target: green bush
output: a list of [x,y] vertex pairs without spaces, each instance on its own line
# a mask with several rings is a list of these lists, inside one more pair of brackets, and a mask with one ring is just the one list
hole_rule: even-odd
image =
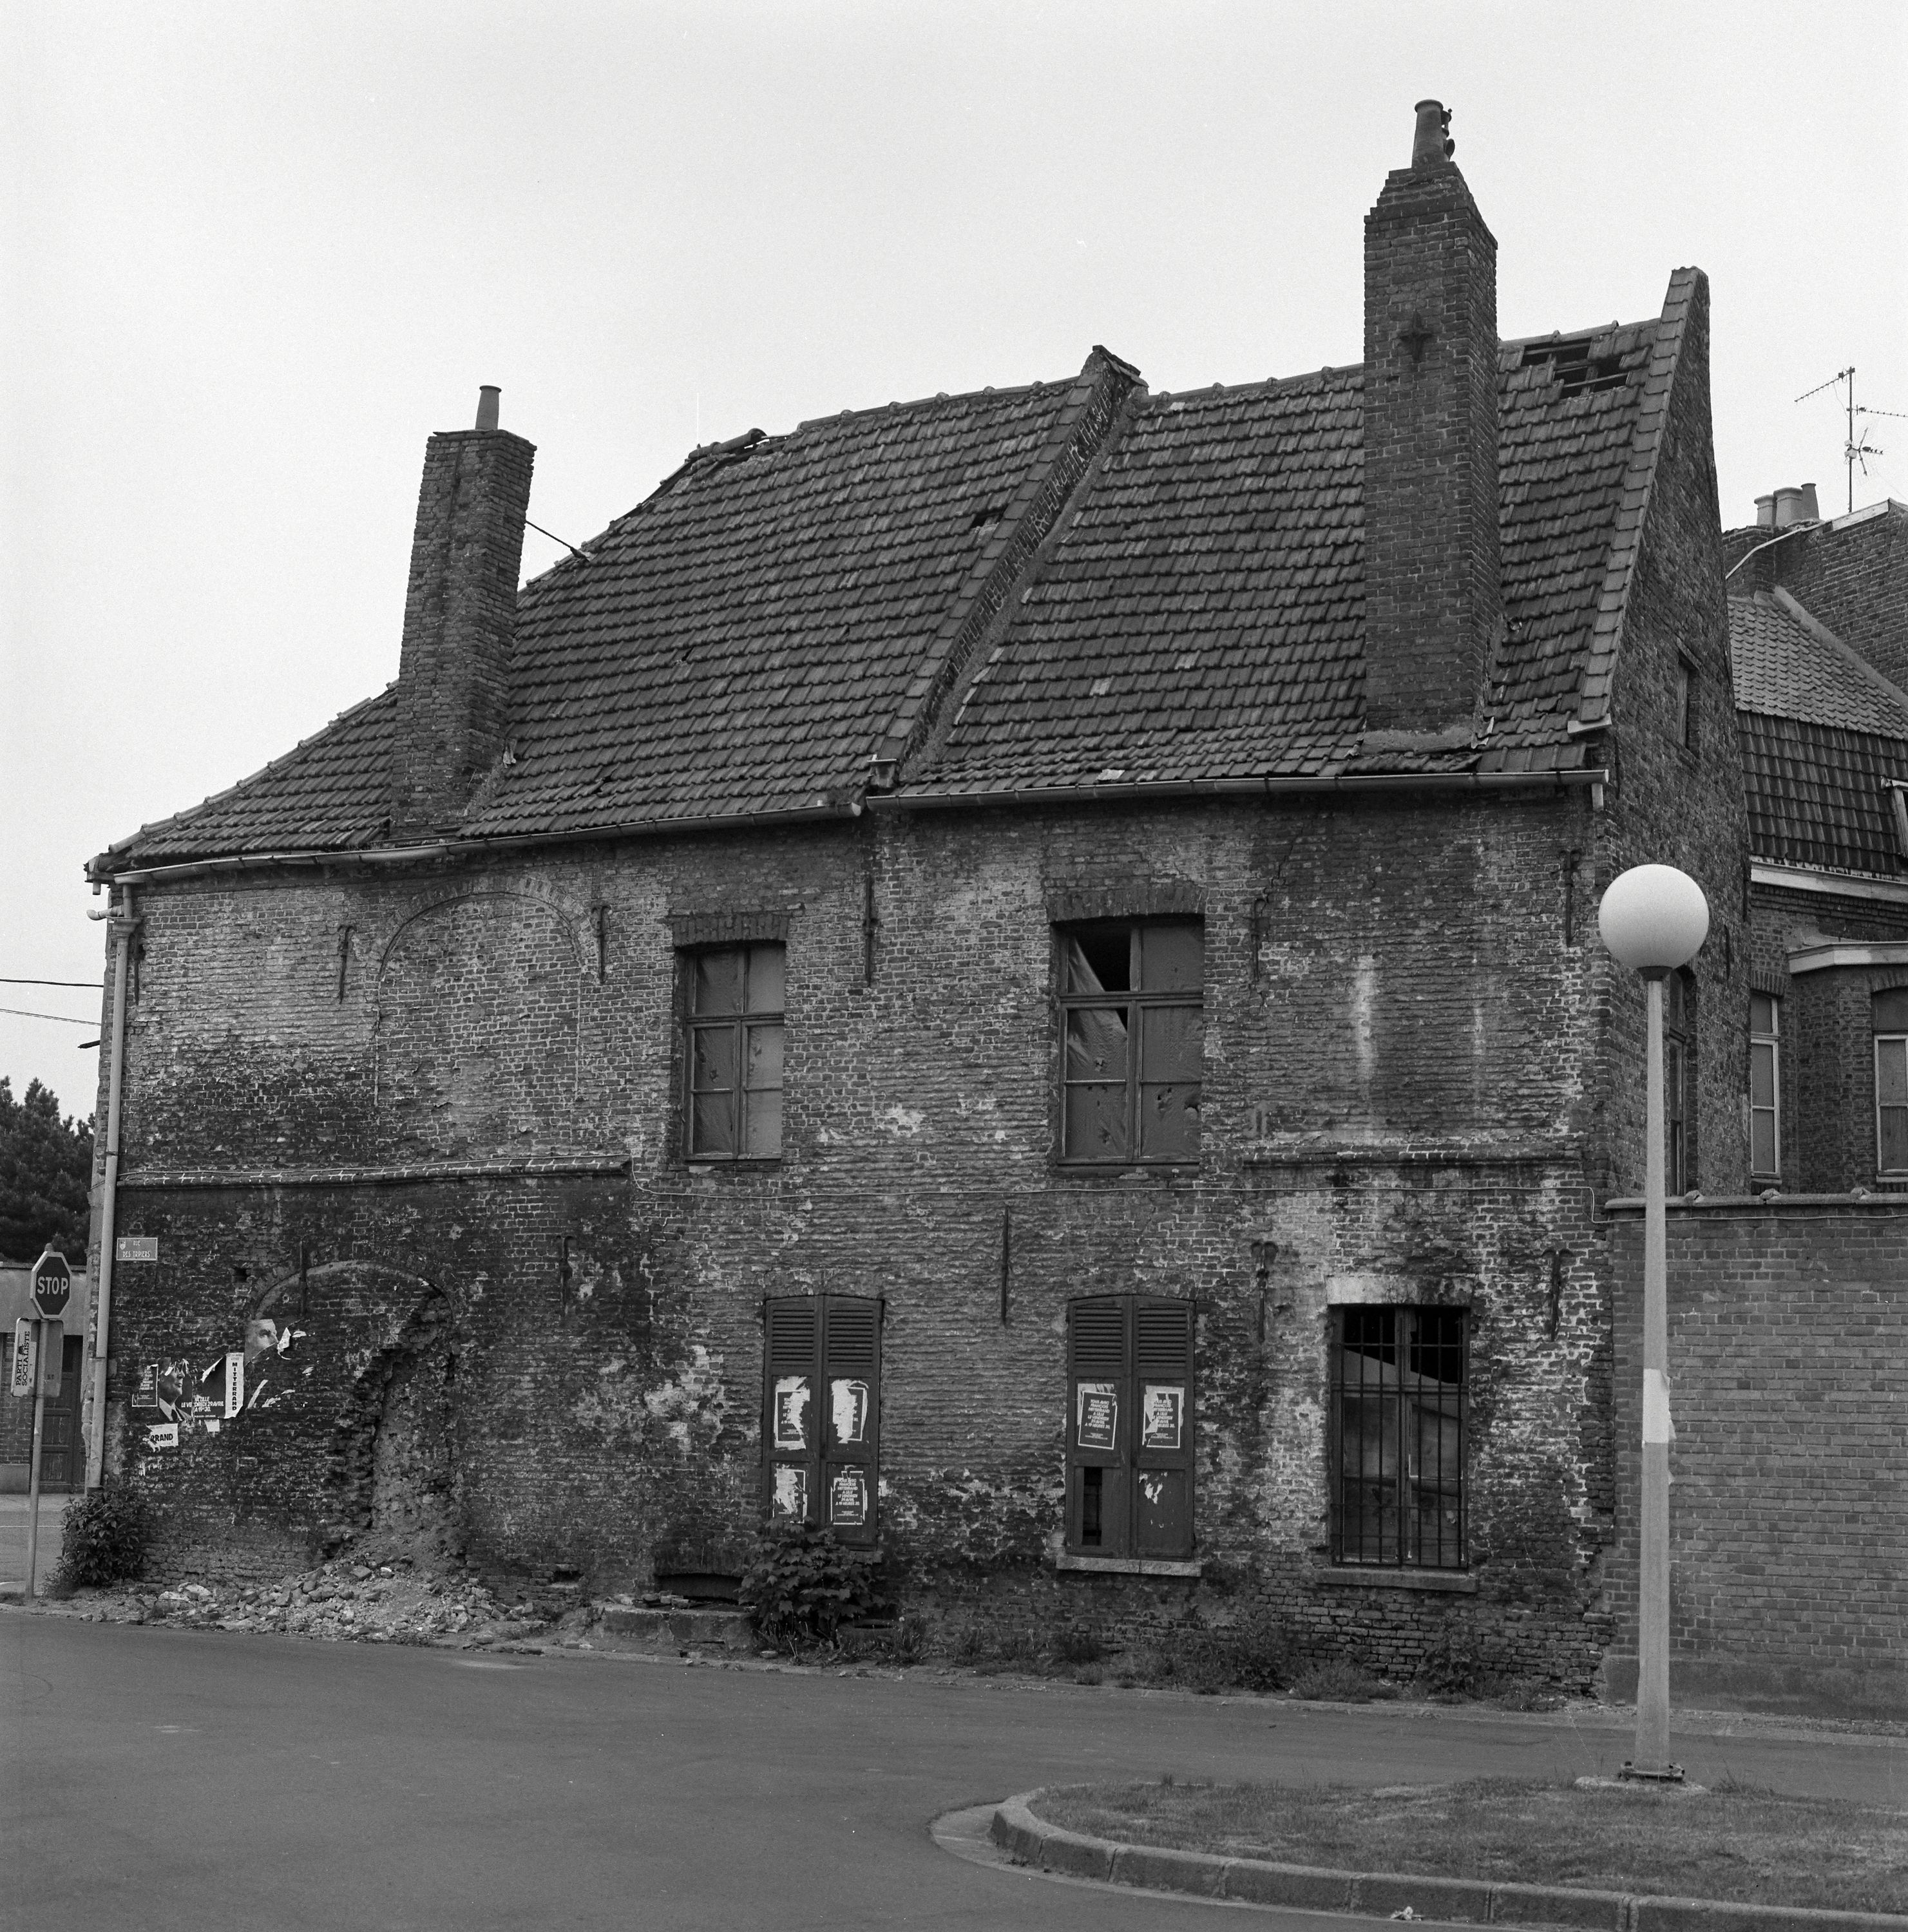
[[758,1534],[756,1553],[742,1575],[738,1600],[750,1610],[756,1629],[765,1643],[790,1650],[813,1644],[832,1645],[841,1624],[876,1613],[886,1606],[881,1550],[843,1547],[831,1531],[803,1524],[777,1523],[765,1526]]
[[60,1563],[53,1582],[63,1589],[105,1585],[138,1576],[143,1569],[153,1529],[151,1511],[140,1496],[124,1479],[110,1476],[100,1486],[69,1504],[64,1517]]

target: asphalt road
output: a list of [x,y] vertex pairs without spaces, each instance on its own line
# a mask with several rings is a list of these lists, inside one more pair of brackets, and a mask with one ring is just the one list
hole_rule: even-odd
[[[762,1672],[600,1658],[507,1657],[105,1624],[0,1610],[0,1755],[6,1774],[0,1924],[38,1932],[302,1928],[1048,1928],[1111,1932],[1255,1922],[1313,1931],[1366,1922],[1234,1909],[1074,1886],[957,1860],[929,1838],[937,1814],[1041,1784],[1130,1775],[1396,1781],[1484,1773],[1607,1773],[1628,1754],[1625,1731],[1486,1716],[1350,1712],[972,1679],[889,1679]],[[1727,1773],[1795,1791],[1908,1803],[1908,1746],[1897,1740],[1679,1736],[1690,1774],[1708,1782]]]

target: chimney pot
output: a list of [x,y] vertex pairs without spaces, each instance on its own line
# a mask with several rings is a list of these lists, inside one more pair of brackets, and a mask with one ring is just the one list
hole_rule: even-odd
[[1774,527],[1780,531],[1802,524],[1819,520],[1814,484],[1780,488],[1774,492]]
[[479,431],[496,430],[499,427],[499,402],[500,388],[497,386],[481,385],[474,428]]
[[1414,168],[1438,165],[1450,160],[1455,152],[1455,142],[1448,136],[1448,126],[1453,115],[1435,99],[1426,99],[1415,104],[1417,118],[1411,161]]
[[1756,524],[1759,528],[1773,528],[1774,525],[1774,494],[1771,493],[1756,497]]

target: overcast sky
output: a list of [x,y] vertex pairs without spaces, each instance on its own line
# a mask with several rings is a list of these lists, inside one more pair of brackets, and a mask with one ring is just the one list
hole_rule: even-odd
[[[1416,99],[1452,106],[1458,160],[1499,243],[1499,326],[1507,337],[1654,316],[1679,264],[1712,278],[1716,435],[1725,524],[1751,522],[1757,493],[1813,480],[1828,514],[1846,507],[1839,391],[1792,400],[1852,363],[1859,400],[1908,412],[1907,6],[1882,3],[1417,4],[810,0],[278,5],[17,2],[0,10],[5,173],[0,672],[0,975],[98,982],[102,946],[82,866],[101,847],[251,772],[395,676],[414,496],[427,434],[470,425],[480,382],[502,386],[503,424],[536,443],[534,520],[578,542],[643,497],[694,443],[897,398],[1067,375],[1101,341],[1170,390],[1353,362],[1360,356],[1361,221],[1389,170],[1408,162]],[[97,1030],[0,1014],[0,1073],[47,1081],[71,1110],[92,1110]],[[1908,496],[1908,422],[1875,418],[1855,503]],[[86,992],[0,985],[0,1006],[95,1019]],[[562,554],[531,534],[527,574]]]

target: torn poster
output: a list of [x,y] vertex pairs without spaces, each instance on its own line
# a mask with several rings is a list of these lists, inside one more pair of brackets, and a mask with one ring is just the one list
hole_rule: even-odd
[[780,1465],[774,1468],[771,1504],[771,1514],[775,1519],[799,1522],[806,1520],[807,1475],[806,1468],[799,1466]]
[[838,1471],[832,1475],[829,1487],[830,1522],[836,1525],[860,1526],[867,1522],[867,1496],[865,1477],[859,1470]]
[[143,1445],[149,1450],[174,1448],[179,1447],[179,1430],[177,1423],[164,1423],[146,1425]]
[[245,1325],[245,1363],[248,1369],[263,1355],[276,1352],[279,1346],[276,1322],[270,1317],[249,1319]]
[[156,1408],[158,1406],[158,1385],[159,1368],[156,1363],[149,1363],[140,1366],[131,1398],[131,1406],[135,1408]]
[[806,1376],[792,1376],[777,1378],[774,1389],[774,1442],[777,1449],[804,1448],[807,1446],[806,1416],[810,1396],[808,1381]]
[[242,1352],[231,1352],[224,1358],[224,1419],[230,1420],[242,1414],[244,1407],[245,1356]]
[[870,1393],[867,1383],[858,1380],[836,1379],[830,1384],[833,1432],[836,1442],[859,1444],[865,1441]]
[[1143,1386],[1142,1408],[1142,1446],[1146,1448],[1176,1450],[1181,1448],[1185,1385],[1147,1384]]
[[162,1415],[175,1420],[191,1412],[192,1373],[188,1361],[175,1360],[161,1364],[156,1385],[157,1405]]
[[1114,1383],[1083,1382],[1077,1384],[1077,1447],[1110,1450],[1116,1446],[1118,1403]]

